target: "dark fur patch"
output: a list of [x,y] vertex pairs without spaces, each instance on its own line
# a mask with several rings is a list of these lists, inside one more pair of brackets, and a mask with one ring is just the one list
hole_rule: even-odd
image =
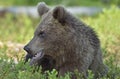
[[38,61],[38,66],[42,66],[42,72],[47,71],[45,70],[50,70],[51,71],[55,66],[56,62],[51,56],[45,55],[42,59]]

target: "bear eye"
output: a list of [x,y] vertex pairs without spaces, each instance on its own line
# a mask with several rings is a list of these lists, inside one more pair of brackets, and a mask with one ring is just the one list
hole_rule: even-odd
[[43,31],[41,31],[38,35],[43,38],[45,36],[45,32]]

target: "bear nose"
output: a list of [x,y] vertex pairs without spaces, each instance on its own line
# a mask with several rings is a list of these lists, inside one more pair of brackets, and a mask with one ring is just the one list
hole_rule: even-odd
[[27,44],[25,47],[24,45],[24,50],[28,53],[30,54],[31,52],[30,48],[29,48]]

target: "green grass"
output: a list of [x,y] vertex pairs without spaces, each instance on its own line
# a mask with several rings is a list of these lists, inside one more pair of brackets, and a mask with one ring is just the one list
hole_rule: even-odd
[[[29,66],[29,64],[28,63],[24,65],[24,61],[23,63],[25,53],[22,48],[32,37],[34,32],[35,27],[36,27],[40,20],[41,19],[35,19],[28,17],[24,15],[14,16],[9,14],[5,16],[7,17],[0,18],[0,79],[44,79],[46,78],[46,74],[41,74],[40,71],[33,73],[34,68]],[[120,79],[120,49],[120,31],[119,33],[120,27],[120,10],[114,6],[109,9],[104,9],[103,13],[102,13],[95,17],[84,17],[79,19],[81,19],[86,23],[92,27],[97,33],[101,41],[101,46],[103,51],[104,61],[107,65],[108,65],[109,69],[108,75],[101,79]],[[54,70],[51,72],[46,72],[49,78],[50,79],[57,79],[56,76],[57,72]],[[66,77],[60,77],[60,79],[69,79],[70,75],[70,73],[68,73],[64,76]],[[89,71],[89,75],[88,79],[93,79],[93,75],[91,71]],[[81,75],[80,74],[76,72],[76,74],[80,79]],[[17,64],[13,63],[16,62]]]

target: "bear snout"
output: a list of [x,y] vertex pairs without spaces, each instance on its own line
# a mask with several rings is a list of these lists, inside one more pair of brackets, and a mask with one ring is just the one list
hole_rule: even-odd
[[31,50],[28,45],[24,46],[23,50],[24,49],[28,54],[31,54]]

